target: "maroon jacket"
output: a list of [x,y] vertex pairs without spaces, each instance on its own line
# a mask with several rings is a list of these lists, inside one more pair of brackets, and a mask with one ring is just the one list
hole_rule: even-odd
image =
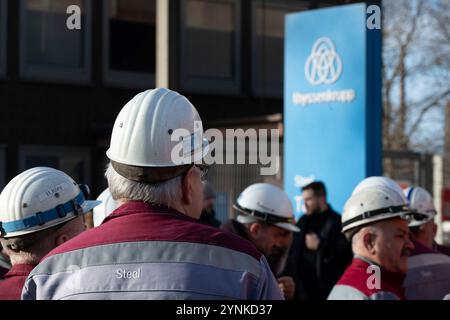
[[5,276],[5,280],[0,281],[0,300],[21,300],[21,293],[26,279],[32,269],[34,269],[35,265],[25,264],[17,264],[12,266],[12,267],[9,271]]
[[52,250],[31,273],[25,283],[22,295],[22,300],[37,299],[81,299],[85,300],[104,299],[283,299],[282,295],[265,259],[251,243],[238,237],[202,223],[166,206],[157,206],[139,201],[131,201],[122,205],[106,218],[100,226],[86,231]]
[[437,244],[439,243],[434,242],[433,245],[433,249],[438,252],[444,254],[448,256],[450,256],[450,247],[443,245]]
[[404,286],[406,290],[406,298],[409,300],[440,300],[447,294],[450,287],[450,257],[437,251],[431,249],[413,240],[415,247],[408,260],[408,271]]

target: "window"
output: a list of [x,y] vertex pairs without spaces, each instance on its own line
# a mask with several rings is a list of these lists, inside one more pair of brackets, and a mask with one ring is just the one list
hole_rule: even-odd
[[140,88],[149,88],[155,86],[156,44],[156,0],[107,0],[104,2],[103,25],[104,34],[103,55],[103,63],[104,79],[105,83],[121,86]]
[[187,0],[181,2],[182,21],[181,28],[180,82],[182,89],[190,92],[211,93],[239,93],[240,89],[240,15],[239,2],[235,0]]
[[6,1],[4,0],[0,0],[0,78],[4,76],[6,73],[6,41],[7,41],[6,37],[7,33],[6,32],[6,28],[7,24],[6,23],[7,18],[6,5]]
[[260,1],[253,2],[252,15],[252,82],[253,94],[261,96],[278,97],[282,97],[283,93],[284,69],[284,20],[286,14],[307,9],[307,4],[292,4],[292,2],[284,2],[278,1],[274,2]]
[[20,172],[38,166],[46,166],[61,170],[66,173],[78,183],[83,183],[90,184],[90,155],[89,148],[77,147],[42,146],[35,145],[31,146],[19,146],[19,166]]
[[[91,6],[91,0],[20,0],[20,68],[21,76],[28,79],[32,79],[84,83],[90,81],[90,64]],[[66,23],[73,12],[67,14],[67,8],[72,5],[76,5],[81,9],[80,29],[69,29]]]

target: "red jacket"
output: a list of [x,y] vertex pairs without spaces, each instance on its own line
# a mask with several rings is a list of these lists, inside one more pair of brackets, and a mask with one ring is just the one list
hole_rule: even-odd
[[5,276],[5,280],[0,281],[0,300],[21,300],[21,293],[26,279],[32,269],[34,269],[35,265],[25,264],[17,264],[12,266],[12,267],[9,271]]
[[370,271],[369,266],[374,265],[370,263],[363,258],[355,257],[350,265],[346,270],[331,292],[328,298],[330,300],[388,300],[397,299],[404,300],[404,290],[402,285],[406,275],[402,273],[398,273],[390,272],[380,268],[380,288],[374,288],[368,286],[368,278],[374,275],[373,271]]
[[450,256],[450,247],[443,245],[437,244],[439,243],[434,242],[433,247],[434,250],[440,253],[444,254],[448,256]]

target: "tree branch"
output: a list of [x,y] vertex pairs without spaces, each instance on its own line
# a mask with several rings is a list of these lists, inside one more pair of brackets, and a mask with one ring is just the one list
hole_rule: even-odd
[[414,122],[410,130],[409,131],[408,136],[411,136],[417,129],[426,113],[431,109],[437,105],[444,98],[448,95],[450,94],[450,89],[447,89],[439,95],[433,100],[423,107],[420,112],[419,115]]

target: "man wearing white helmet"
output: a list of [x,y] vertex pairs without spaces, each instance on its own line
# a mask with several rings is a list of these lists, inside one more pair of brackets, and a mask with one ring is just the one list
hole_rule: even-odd
[[410,256],[408,262],[409,269],[404,283],[406,294],[406,298],[412,300],[439,300],[447,294],[450,287],[450,257],[437,251],[433,250],[434,238],[436,234],[436,227],[434,220],[436,213],[432,197],[426,190],[420,187],[411,187],[404,190],[405,195],[412,211],[422,214],[418,216],[420,219],[412,219],[409,225],[411,233],[411,237],[415,247]]
[[434,221],[434,219],[437,213],[432,196],[424,189],[420,187],[410,187],[404,190],[405,195],[412,210],[425,214],[424,215],[422,220],[413,220],[409,225],[412,234],[413,240],[428,248],[446,255],[450,255],[450,248],[446,247],[447,246],[437,244],[434,240],[437,232],[437,226]]
[[402,286],[408,267],[408,257],[414,246],[409,237],[408,220],[414,213],[408,208],[406,199],[400,187],[391,179],[383,177],[371,177],[362,181],[355,189],[345,205],[342,219],[343,227],[343,232],[352,243],[354,258],[351,264],[346,270],[329,295],[328,300],[369,300],[404,299],[404,290]]
[[43,257],[53,249],[84,231],[84,214],[93,208],[98,202],[87,201],[88,191],[87,186],[80,186],[64,173],[55,169],[44,167],[36,167],[23,172],[10,181],[3,190],[0,196],[0,220],[1,242],[11,260],[12,268],[6,275],[6,279],[0,283],[0,300],[11,299],[20,299],[23,286],[27,276]]
[[237,220],[230,220],[224,223],[220,228],[238,235],[252,242],[258,250],[266,256],[272,271],[277,276],[278,283],[280,288],[284,294],[286,299],[292,299],[295,292],[295,283],[292,277],[284,276],[280,276],[284,268],[293,237],[293,232],[297,232],[300,230],[295,226],[293,211],[291,203],[286,193],[279,188],[271,184],[265,183],[258,183],[249,186],[240,194],[234,207],[238,212]]
[[[120,206],[99,225],[52,251],[28,277],[22,299],[283,299],[265,258],[250,243],[198,221],[203,205],[203,180],[206,168],[200,163],[207,152],[207,142],[203,138],[202,122],[195,108],[184,96],[167,89],[159,88],[139,93],[123,107],[116,119],[107,156],[111,161],[106,172],[110,193]],[[77,269],[70,268],[75,264]]]

